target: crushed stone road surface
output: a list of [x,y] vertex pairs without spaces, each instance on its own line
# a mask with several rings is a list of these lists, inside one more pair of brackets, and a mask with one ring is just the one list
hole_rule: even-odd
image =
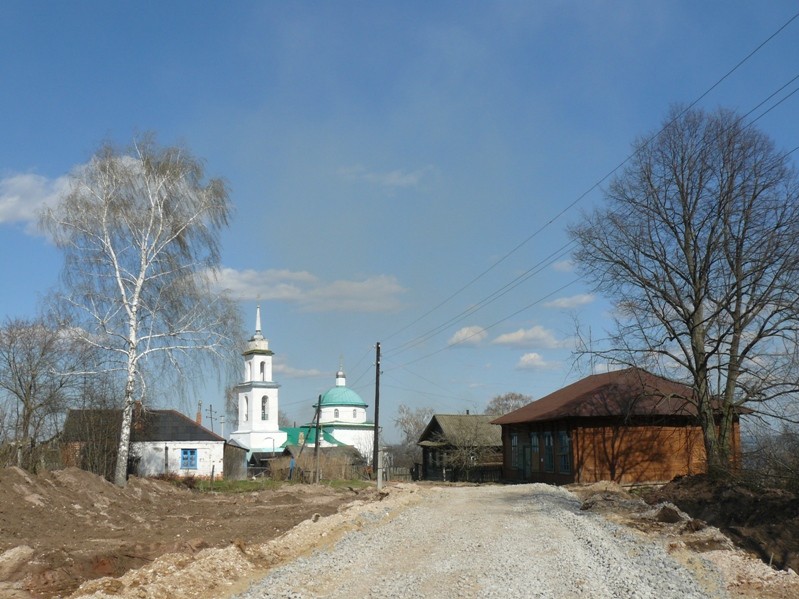
[[709,562],[699,559],[690,570],[670,556],[661,545],[632,530],[608,521],[596,514],[581,511],[579,499],[564,489],[542,485],[455,487],[432,490],[427,500],[399,513],[395,518],[365,526],[351,532],[330,547],[276,568],[237,599],[398,597],[409,598],[509,598],[513,597],[670,598],[727,597],[724,584]]

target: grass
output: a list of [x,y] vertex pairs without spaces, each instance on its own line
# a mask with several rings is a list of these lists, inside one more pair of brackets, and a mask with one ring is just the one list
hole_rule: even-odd
[[[217,480],[212,483],[207,480],[197,481],[192,488],[202,492],[241,493],[268,490],[275,490],[301,484],[300,482],[286,481],[279,481],[266,478],[259,478],[255,480],[250,479],[244,480]],[[335,479],[333,480],[322,480],[320,484],[327,486],[336,491],[353,490],[359,490],[370,487],[373,483],[362,480],[355,480]]]

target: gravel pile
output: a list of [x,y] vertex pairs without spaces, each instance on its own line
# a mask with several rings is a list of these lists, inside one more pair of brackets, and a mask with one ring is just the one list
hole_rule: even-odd
[[349,533],[331,547],[300,558],[274,570],[237,599],[334,597],[338,598],[377,597],[428,598],[508,598],[512,597],[677,598],[725,597],[724,584],[709,562],[700,559],[691,572],[676,561],[657,543],[590,512],[580,511],[580,500],[564,489],[542,485],[466,487],[442,488],[431,493],[431,498],[387,521],[365,524],[361,529]]

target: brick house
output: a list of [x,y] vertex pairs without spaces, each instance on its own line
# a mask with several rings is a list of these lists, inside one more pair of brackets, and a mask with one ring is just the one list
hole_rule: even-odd
[[[196,421],[174,410],[141,410],[137,405],[131,429],[129,473],[144,477],[161,475],[194,476],[199,478],[220,477],[237,479],[246,477],[245,455],[247,450],[233,441],[228,441],[202,426],[198,417]],[[111,478],[116,459],[122,412],[115,409],[84,409],[68,411],[62,435],[62,463],[66,466],[76,466]]]

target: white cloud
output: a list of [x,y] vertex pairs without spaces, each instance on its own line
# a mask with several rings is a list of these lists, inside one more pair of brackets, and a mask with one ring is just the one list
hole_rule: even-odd
[[558,363],[546,361],[541,355],[535,352],[523,354],[519,360],[515,368],[524,370],[531,369],[550,369],[558,367]]
[[561,272],[574,272],[574,265],[573,261],[569,260],[562,260],[556,262],[552,264],[552,268],[556,271]]
[[340,280],[329,282],[320,281],[316,276],[306,271],[295,271],[274,269],[258,271],[252,269],[240,270],[229,268],[222,268],[217,274],[214,287],[220,290],[228,290],[234,299],[249,301],[257,300],[294,302],[303,310],[317,312],[347,311],[352,312],[394,312],[402,307],[399,296],[406,291],[393,276],[380,275],[356,281]]
[[330,376],[330,372],[324,372],[317,369],[299,369],[283,364],[276,363],[273,367],[274,373],[284,375],[289,378],[317,378],[326,376]]
[[283,269],[271,269],[264,271],[259,271],[251,269],[239,270],[228,268],[223,268],[218,271],[214,285],[218,289],[228,290],[235,299],[245,301],[259,300],[292,301],[299,301],[306,287],[318,284],[317,278],[306,271],[291,271]]
[[559,298],[544,304],[545,307],[552,308],[565,308],[567,309],[574,308],[591,303],[595,300],[595,296],[592,294],[581,294],[577,295]]
[[306,310],[318,312],[333,311],[374,312],[394,312],[400,309],[402,305],[398,296],[406,290],[399,284],[395,277],[386,275],[381,275],[358,281],[339,280],[319,286],[311,291],[301,299],[301,303]]
[[36,221],[39,211],[47,205],[53,205],[68,191],[69,177],[63,176],[52,180],[40,175],[28,173],[26,174],[16,174],[0,179],[0,224],[5,223],[21,222],[26,223],[26,232],[30,234],[36,234]]
[[415,187],[420,184],[424,176],[433,170],[433,166],[429,166],[409,172],[401,169],[385,172],[371,172],[361,165],[357,165],[350,167],[345,167],[338,170],[339,175],[348,180],[359,181],[363,181],[387,188],[400,188]]
[[539,325],[536,325],[528,329],[520,329],[514,332],[501,335],[494,339],[492,343],[500,345],[506,345],[518,347],[542,347],[550,349],[568,347],[572,343],[568,340],[558,340],[551,331]]
[[456,345],[477,345],[486,338],[487,332],[481,326],[470,326],[459,329],[448,341],[449,346]]

